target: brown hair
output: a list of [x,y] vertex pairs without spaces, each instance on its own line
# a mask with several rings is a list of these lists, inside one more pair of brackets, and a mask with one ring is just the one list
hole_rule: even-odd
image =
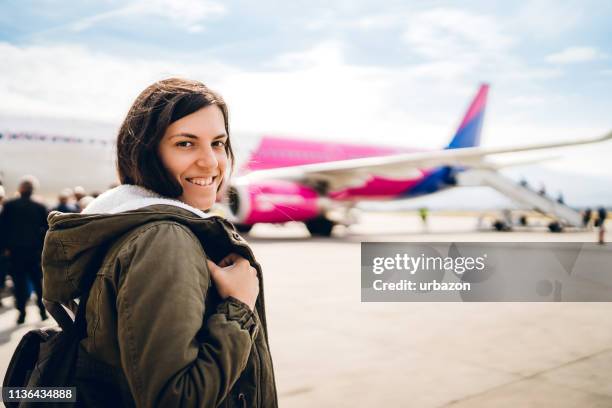
[[232,168],[234,161],[234,155],[230,142],[228,110],[223,98],[200,82],[191,80],[176,78],[170,78],[156,82],[145,89],[134,102],[120,128],[117,140],[117,169],[121,183],[142,186],[163,196],[175,198],[182,194],[182,187],[166,170],[158,154],[158,148],[167,128],[174,122],[207,106],[214,105],[219,106],[224,118],[225,130],[228,136],[225,150]]

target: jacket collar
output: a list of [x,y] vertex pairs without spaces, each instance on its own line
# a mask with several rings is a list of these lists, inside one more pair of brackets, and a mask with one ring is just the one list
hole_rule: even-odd
[[82,212],[84,214],[113,214],[140,209],[148,206],[161,204],[178,207],[186,210],[203,218],[209,218],[208,214],[181,201],[164,197],[154,192],[139,186],[123,184],[116,187],[103,193],[91,202]]

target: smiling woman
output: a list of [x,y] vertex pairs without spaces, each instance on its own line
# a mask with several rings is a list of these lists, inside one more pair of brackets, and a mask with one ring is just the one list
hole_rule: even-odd
[[227,108],[222,98],[199,82],[180,79],[167,79],[151,85],[135,101],[120,129],[117,141],[117,167],[122,185],[101,195],[88,206],[83,214],[52,214],[43,257],[45,300],[69,304],[74,298],[81,297],[79,316],[86,320],[74,373],[78,396],[83,406],[170,406],[277,407],[277,399],[271,358],[268,344],[261,269],[249,247],[226,220],[206,213],[220,196],[233,162]]

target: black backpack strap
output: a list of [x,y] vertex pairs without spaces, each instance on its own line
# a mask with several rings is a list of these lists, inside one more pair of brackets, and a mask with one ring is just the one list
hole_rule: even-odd
[[71,329],[74,323],[73,319],[69,313],[63,305],[57,302],[50,301],[43,299],[42,301],[46,309],[64,331],[72,330]]
[[[85,336],[86,334],[86,307],[89,296],[89,293],[97,275],[93,272],[84,276],[82,283],[82,295],[80,298],[78,305],[73,300],[69,301],[72,302],[67,306],[61,303],[43,299],[43,304],[47,310],[61,327],[63,331],[77,330],[80,335]],[[71,315],[71,313],[75,314],[74,319]]]

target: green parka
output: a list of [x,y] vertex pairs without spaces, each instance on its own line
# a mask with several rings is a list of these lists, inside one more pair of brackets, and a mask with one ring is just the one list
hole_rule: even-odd
[[[85,274],[96,274],[86,307],[87,336],[82,342],[76,371],[78,394],[86,404],[102,406],[119,401],[123,406],[156,407],[274,407],[278,405],[271,357],[268,342],[261,269],[247,244],[226,220],[216,216],[209,216],[171,200],[156,199],[151,192],[132,186],[121,186],[99,197],[102,205],[92,205],[110,213],[88,214],[51,214],[43,253],[44,299],[65,303],[82,295]],[[242,255],[257,269],[260,289],[254,312],[236,298],[221,299],[212,282],[205,258],[218,262],[232,251]],[[132,203],[126,207],[122,198]]]

